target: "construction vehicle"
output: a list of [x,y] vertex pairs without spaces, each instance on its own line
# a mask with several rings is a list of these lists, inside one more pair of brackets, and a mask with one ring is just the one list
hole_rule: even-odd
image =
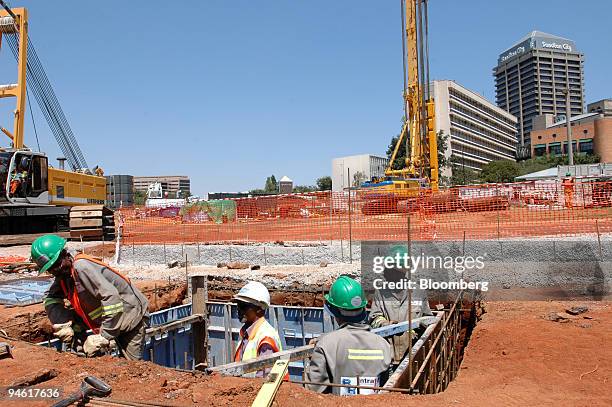
[[[380,199],[379,203],[386,202],[387,210],[393,212],[398,200],[416,197],[426,188],[434,192],[438,191],[438,156],[437,137],[435,129],[435,114],[433,97],[430,92],[429,77],[428,22],[427,0],[402,0],[402,8],[404,93],[404,124],[385,172],[385,176],[362,184],[360,192],[365,199],[370,200],[370,207],[380,206],[375,200]],[[402,169],[393,169],[403,142],[406,146],[406,158]]]
[[[106,181],[100,169],[94,169],[95,175],[89,170],[74,136],[58,103],[56,97],[28,36],[28,14],[25,8],[10,8],[0,0],[0,44],[7,42],[17,61],[17,83],[0,85],[0,98],[15,98],[14,123],[12,132],[3,127],[0,129],[10,140],[10,147],[0,148],[0,234],[40,233],[62,231],[71,226],[71,238],[101,238],[104,231],[109,238],[114,232],[112,211],[103,206],[106,192]],[[48,158],[43,152],[35,151],[24,144],[24,127],[28,89],[33,93],[66,158],[60,158],[59,168],[49,167]],[[64,169],[64,161],[68,161],[73,171]]]

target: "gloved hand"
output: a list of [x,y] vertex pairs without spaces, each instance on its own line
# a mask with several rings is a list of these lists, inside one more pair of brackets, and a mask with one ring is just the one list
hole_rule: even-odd
[[83,346],[83,350],[88,357],[94,356],[95,354],[108,348],[110,343],[109,340],[98,334],[88,336]]
[[64,343],[71,343],[74,337],[74,331],[72,327],[72,321],[68,321],[68,322],[60,324],[53,324],[52,327],[54,332],[53,335],[58,338]]

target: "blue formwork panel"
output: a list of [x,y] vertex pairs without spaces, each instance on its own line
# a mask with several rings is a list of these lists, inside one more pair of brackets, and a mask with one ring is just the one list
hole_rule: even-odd
[[52,280],[48,279],[20,279],[0,284],[0,304],[23,306],[42,302],[45,293],[52,284]]
[[[266,317],[270,324],[277,329],[284,349],[289,349],[307,344],[310,339],[335,329],[335,323],[322,308],[309,307],[271,306],[266,313]],[[239,321],[235,304],[227,303],[209,302],[207,305],[209,321],[208,330],[208,342],[209,346],[208,359],[209,366],[216,366],[233,362],[235,349],[239,339],[239,331],[243,324]],[[193,356],[193,339],[190,323],[184,326],[153,336],[148,336],[145,343],[143,359],[166,367],[186,369],[193,369],[194,365]],[[150,315],[150,326],[160,326],[191,315],[191,303],[156,312]],[[290,363],[289,368],[290,378],[298,380],[302,378],[303,361],[295,361]],[[41,345],[54,347],[61,351],[61,342],[54,340],[40,343]]]

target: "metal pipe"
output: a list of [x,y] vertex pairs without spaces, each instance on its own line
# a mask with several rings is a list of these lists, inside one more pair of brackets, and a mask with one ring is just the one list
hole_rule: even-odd
[[[569,162],[569,166],[574,166],[573,151],[572,138],[571,117],[571,113],[570,96],[571,96],[569,84],[568,83],[568,87],[563,91],[566,95],[566,116],[567,134],[568,152]],[[571,167],[570,170],[571,172]]]

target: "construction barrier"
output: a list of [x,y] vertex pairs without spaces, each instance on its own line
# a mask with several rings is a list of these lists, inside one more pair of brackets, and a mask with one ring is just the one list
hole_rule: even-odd
[[612,232],[612,181],[598,182],[576,180],[573,184],[554,181],[540,181],[521,183],[481,185],[455,187],[435,193],[429,190],[382,192],[371,189],[357,189],[339,192],[328,191],[300,194],[278,195],[227,200],[226,205],[190,205],[187,211],[176,208],[122,208],[118,215],[123,228],[123,239],[126,244],[176,244],[230,242],[241,243],[287,241],[382,240],[443,240],[516,238],[535,236],[571,236],[581,234],[599,234]]

